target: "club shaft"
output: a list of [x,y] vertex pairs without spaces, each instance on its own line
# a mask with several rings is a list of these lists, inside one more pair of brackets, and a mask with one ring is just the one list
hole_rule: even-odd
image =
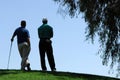
[[11,41],[11,43],[9,53],[8,60],[7,69],[9,69],[9,64],[11,55],[12,43]]

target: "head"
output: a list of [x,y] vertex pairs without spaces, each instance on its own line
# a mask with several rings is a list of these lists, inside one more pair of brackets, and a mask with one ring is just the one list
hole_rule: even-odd
[[23,20],[21,22],[21,27],[26,27],[26,22],[27,21]]
[[43,24],[47,24],[48,21],[47,18],[43,18],[42,20]]

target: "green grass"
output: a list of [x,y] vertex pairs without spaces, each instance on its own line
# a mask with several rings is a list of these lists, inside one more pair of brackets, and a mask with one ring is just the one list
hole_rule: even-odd
[[46,71],[48,72],[36,71],[25,72],[18,70],[0,70],[0,80],[118,80],[120,79],[113,78],[102,76],[91,75],[85,74],[70,73],[68,72],[54,72]]

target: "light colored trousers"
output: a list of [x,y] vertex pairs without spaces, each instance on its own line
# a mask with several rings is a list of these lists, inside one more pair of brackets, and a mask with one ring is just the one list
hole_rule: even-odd
[[21,69],[25,69],[25,68],[29,62],[28,59],[29,54],[31,49],[27,42],[23,42],[23,43],[18,44],[18,48],[20,55],[22,59],[21,64]]

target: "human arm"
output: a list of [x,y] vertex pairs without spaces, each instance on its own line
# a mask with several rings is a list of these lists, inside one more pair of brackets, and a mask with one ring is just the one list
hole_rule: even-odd
[[38,38],[40,38],[40,29],[38,27]]
[[30,42],[30,35],[28,30],[26,30],[26,39],[29,46],[31,45]]
[[30,42],[30,38],[27,38],[27,42],[29,46],[31,46]]
[[51,28],[51,33],[50,34],[52,39],[53,35],[53,28]]
[[11,37],[11,42],[15,41],[14,40],[15,35],[16,37],[16,30],[13,34],[12,39]]

